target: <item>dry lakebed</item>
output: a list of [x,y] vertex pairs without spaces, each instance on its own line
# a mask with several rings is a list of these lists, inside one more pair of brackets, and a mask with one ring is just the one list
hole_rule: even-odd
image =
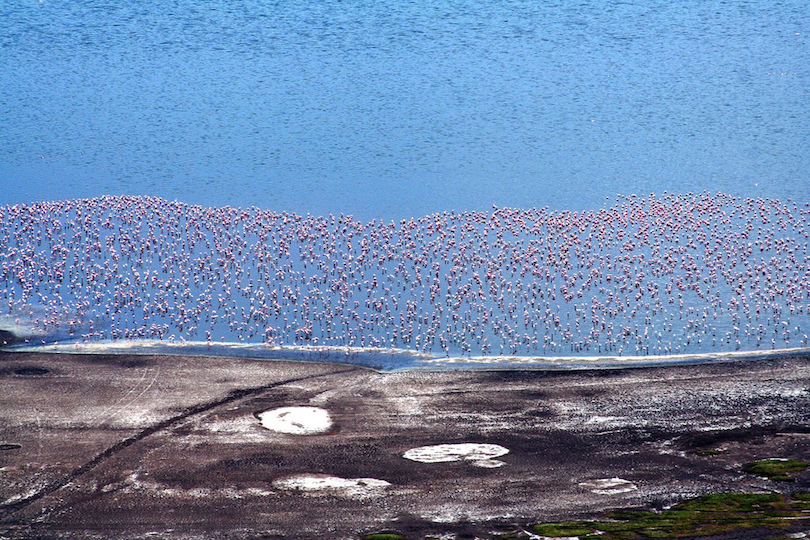
[[[192,356],[0,352],[0,536],[4,538],[445,538],[629,538],[655,536],[750,538],[810,536],[810,503],[803,494],[810,490],[810,356],[785,355],[746,361],[621,369],[509,371],[420,371],[385,373],[343,365]],[[709,516],[709,520],[729,522],[706,508],[737,512],[727,527],[677,523],[669,516]],[[642,531],[621,524],[645,520]]]

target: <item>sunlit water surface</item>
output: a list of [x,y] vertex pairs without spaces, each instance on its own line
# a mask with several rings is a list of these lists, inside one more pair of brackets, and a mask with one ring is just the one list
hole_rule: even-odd
[[[721,296],[724,310],[705,314],[706,300],[690,289],[672,297],[678,310],[640,306],[616,316],[615,341],[589,336],[578,316],[590,297],[566,300],[561,285],[577,292],[588,278],[582,267],[565,270],[545,261],[556,277],[545,284],[558,295],[516,338],[491,325],[482,334],[451,318],[458,285],[474,284],[475,264],[441,282],[454,265],[439,258],[440,298],[448,310],[437,315],[443,326],[430,334],[434,320],[418,322],[405,342],[400,331],[393,345],[411,354],[427,349],[435,356],[591,354],[677,354],[793,347],[806,341],[807,266],[784,257],[807,257],[804,237],[779,228],[775,208],[803,209],[810,192],[810,11],[803,2],[732,3],[596,2],[582,5],[517,0],[498,2],[227,1],[212,3],[189,0],[120,3],[11,0],[0,5],[0,205],[10,205],[116,195],[145,195],[228,213],[224,206],[318,221],[348,215],[368,232],[394,222],[394,235],[402,242],[401,220],[415,220],[423,228],[432,215],[494,215],[503,208],[523,209],[543,223],[551,212],[608,212],[631,203],[615,194],[657,195],[722,192],[741,204],[760,198],[774,203],[747,238],[726,247],[747,260],[752,279],[745,284],[749,310],[760,301],[764,319],[736,320],[726,304],[739,294],[725,277],[712,282],[710,253],[678,253],[672,276],[687,278],[688,255],[697,259],[701,284]],[[271,321],[250,320],[251,291],[233,309],[248,309],[248,322],[230,327],[206,311],[204,325],[177,325],[178,313],[151,314],[144,333],[141,321],[114,317],[116,294],[155,293],[150,283],[134,292],[135,272],[153,277],[175,294],[170,278],[180,267],[157,256],[147,261],[125,260],[101,290],[56,291],[54,278],[10,271],[27,255],[49,268],[57,254],[21,245],[47,232],[36,222],[21,241],[4,244],[3,325],[79,341],[128,338],[205,340],[262,343],[298,347],[308,333],[299,312],[288,312]],[[136,229],[100,233],[101,249],[60,237],[56,242],[88,264],[82,287],[114,266],[110,249],[121,255],[121,232],[139,244],[154,215]],[[331,347],[393,348],[388,333],[396,324],[326,333],[325,325],[311,330]],[[775,258],[795,285],[794,313],[767,281],[754,284],[754,271]],[[189,284],[189,309],[205,293],[228,296],[243,288],[259,286],[259,266],[253,260],[245,281]],[[368,288],[363,282],[393,271],[405,258],[347,277],[353,289],[349,307],[363,317]],[[526,235],[489,246],[494,261],[542,242],[546,250],[559,248],[552,225],[540,239]],[[432,315],[435,311],[409,278],[399,298],[385,300],[396,318],[412,309]],[[502,322],[518,316],[509,311],[509,289],[494,277],[498,294],[480,301],[497,312],[499,295],[506,292]],[[186,257],[215,263],[222,256],[216,245],[190,247]],[[748,213],[733,223],[707,223],[707,231],[741,234]],[[778,239],[758,258],[745,254],[746,243]],[[266,292],[293,286],[287,275],[264,282]],[[504,281],[522,279],[516,266],[500,261]],[[25,221],[6,210],[4,226],[8,235]],[[606,282],[585,291],[607,306]],[[362,233],[335,254],[355,257]],[[476,236],[457,226],[454,250]],[[623,247],[613,238],[598,253],[615,256]],[[642,245],[635,253],[650,258],[661,255]],[[299,252],[289,271],[304,273]],[[254,230],[240,238],[257,250]],[[806,215],[794,210],[795,224],[806,226]],[[329,249],[320,246],[312,256],[325,257]],[[684,315],[693,325],[666,319]],[[154,295],[138,302],[154,307]]]
[[142,194],[209,206],[249,206],[314,215],[346,213],[365,220],[410,218],[447,210],[488,210],[491,205],[576,210],[596,209],[618,193],[698,192],[707,189],[739,196],[808,200],[810,160],[810,13],[805,2],[541,2],[521,0],[491,2],[307,1],[235,1],[75,2],[12,0],[0,3],[0,104],[0,204],[118,194]]

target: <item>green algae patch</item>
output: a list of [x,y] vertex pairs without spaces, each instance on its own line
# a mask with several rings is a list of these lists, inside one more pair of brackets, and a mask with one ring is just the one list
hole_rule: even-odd
[[382,533],[375,533],[362,536],[362,540],[406,540],[406,538],[400,534],[388,532]]
[[725,453],[725,451],[720,449],[702,449],[695,452],[698,456],[705,457],[720,455]]
[[550,523],[537,525],[533,527],[535,533],[543,536],[552,537],[563,537],[586,536],[595,532],[591,522],[583,521],[579,522]]
[[779,481],[790,482],[794,480],[791,474],[805,471],[810,465],[809,463],[793,459],[767,459],[747,464],[743,469],[744,471],[758,476],[765,477],[773,481]]
[[576,521],[538,524],[531,528],[535,533],[547,537],[561,537],[598,538],[602,540],[627,540],[647,538],[670,538],[710,536],[748,529],[773,529],[786,528],[798,518],[808,518],[808,505],[810,498],[807,494],[798,494],[790,498],[777,494],[743,494],[726,493],[705,496],[678,504],[661,512],[633,509],[615,511],[607,514],[604,520],[594,521]]

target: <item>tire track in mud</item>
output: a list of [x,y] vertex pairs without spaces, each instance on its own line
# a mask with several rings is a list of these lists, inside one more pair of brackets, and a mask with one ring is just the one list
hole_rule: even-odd
[[226,397],[188,407],[182,413],[166,419],[144,429],[133,435],[118,442],[60,479],[51,483],[37,492],[10,503],[0,505],[0,521],[5,521],[12,515],[33,503],[57,491],[100,465],[112,457],[142,440],[154,434],[171,427],[184,420],[223,405],[288,384],[360,371],[365,371],[360,368],[352,368],[344,370],[292,378],[256,387],[231,390]]

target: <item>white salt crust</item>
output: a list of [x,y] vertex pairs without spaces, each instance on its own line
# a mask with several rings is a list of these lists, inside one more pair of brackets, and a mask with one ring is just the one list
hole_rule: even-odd
[[368,497],[381,496],[390,483],[386,481],[373,478],[358,478],[350,479],[320,474],[302,474],[276,480],[273,484],[277,489],[305,491],[315,494],[319,493],[350,497],[356,497],[363,498]]
[[423,463],[441,463],[467,461],[476,466],[487,468],[495,468],[505,465],[503,461],[492,459],[509,453],[508,449],[496,444],[472,443],[463,443],[459,444],[445,444],[413,448],[403,454],[403,458]]
[[604,495],[616,495],[633,491],[638,489],[636,485],[629,481],[615,477],[614,478],[604,479],[597,479],[581,483],[578,485],[589,489],[594,493]]
[[258,415],[263,427],[276,432],[299,435],[307,435],[325,433],[332,427],[332,420],[327,410],[316,407],[284,407],[263,412]]

